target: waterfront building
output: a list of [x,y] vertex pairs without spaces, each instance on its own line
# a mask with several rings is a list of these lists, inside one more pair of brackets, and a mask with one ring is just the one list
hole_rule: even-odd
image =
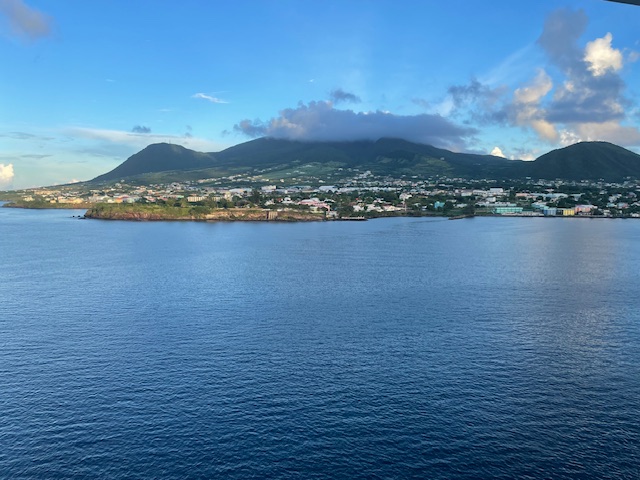
[[575,216],[575,212],[576,213],[574,208],[558,208],[557,211],[557,215],[568,216]]
[[495,214],[503,215],[507,215],[520,214],[523,212],[523,207],[513,206],[498,206],[500,207],[495,207],[492,212]]
[[595,207],[592,205],[578,205],[574,206],[575,214],[583,214],[581,213],[587,214],[591,213],[591,210]]

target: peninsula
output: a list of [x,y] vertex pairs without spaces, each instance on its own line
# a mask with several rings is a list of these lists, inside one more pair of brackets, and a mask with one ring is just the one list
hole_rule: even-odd
[[84,216],[86,218],[110,220],[149,221],[167,220],[184,221],[265,221],[295,222],[306,221],[321,221],[326,219],[325,214],[318,212],[287,210],[273,210],[257,208],[218,208],[202,206],[174,206],[132,203],[126,204],[112,204],[102,203],[93,206],[87,210]]

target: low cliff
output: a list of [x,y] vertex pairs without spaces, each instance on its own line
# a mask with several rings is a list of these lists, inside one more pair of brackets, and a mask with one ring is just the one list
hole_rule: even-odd
[[145,221],[185,220],[204,221],[320,221],[325,219],[324,214],[293,210],[287,210],[277,211],[273,210],[241,208],[219,209],[200,207],[171,207],[155,205],[127,204],[98,204],[89,208],[85,214],[86,218],[114,220]]

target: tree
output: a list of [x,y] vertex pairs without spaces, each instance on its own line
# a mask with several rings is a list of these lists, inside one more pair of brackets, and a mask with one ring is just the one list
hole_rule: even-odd
[[338,209],[337,210],[340,217],[346,217],[351,216],[354,212],[353,206],[347,204],[345,205],[340,205]]
[[575,206],[576,205],[576,201],[571,197],[563,197],[558,200],[557,205],[558,208],[571,208]]
[[204,205],[210,208],[218,208],[218,201],[214,198],[216,197],[209,197],[204,201]]
[[448,201],[446,201],[442,209],[443,214],[447,214],[448,213],[452,210],[454,206],[452,202]]
[[259,205],[260,204],[262,200],[262,196],[259,190],[255,189],[253,189],[249,197],[249,201],[255,205]]

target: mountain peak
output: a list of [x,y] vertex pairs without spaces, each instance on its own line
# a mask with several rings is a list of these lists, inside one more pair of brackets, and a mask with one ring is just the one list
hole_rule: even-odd
[[96,178],[92,181],[111,181],[143,174],[166,171],[179,170],[189,170],[209,167],[213,165],[215,160],[211,154],[196,152],[177,144],[161,143],[156,143],[149,145],[139,152],[133,155],[120,165],[111,171]]
[[571,180],[595,180],[599,179],[614,180],[621,180],[626,177],[633,177],[640,178],[640,155],[612,143],[601,141],[585,141],[551,151],[539,157],[532,165],[533,176],[550,179],[559,178]]

